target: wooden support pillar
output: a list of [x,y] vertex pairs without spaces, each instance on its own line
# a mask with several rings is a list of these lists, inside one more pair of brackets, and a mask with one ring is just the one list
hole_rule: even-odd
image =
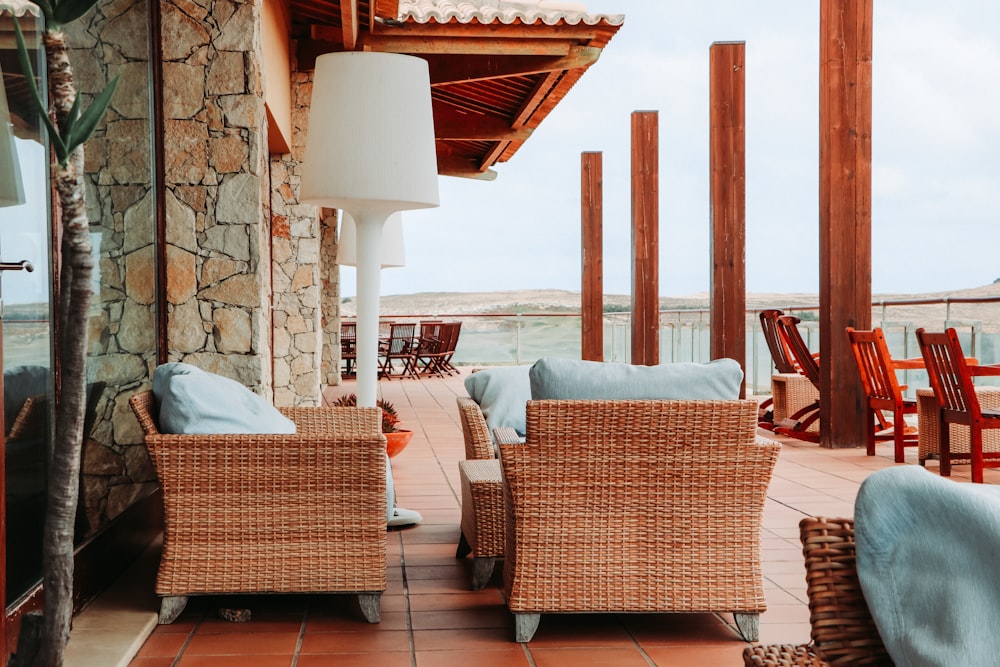
[[638,365],[655,365],[659,363],[658,210],[658,113],[654,111],[635,111],[631,118],[632,257],[633,261],[632,290],[632,332],[631,363]]
[[[712,359],[733,358],[746,370],[745,209],[745,42],[740,42],[713,43],[710,50],[710,170],[712,249],[710,354]],[[741,397],[745,396],[745,378],[741,390]]]
[[602,235],[603,213],[603,180],[601,152],[582,152],[581,157],[582,289],[581,293],[582,331],[582,345],[581,356],[582,360],[604,361],[603,326],[603,248]]
[[872,117],[872,36],[873,0],[821,0],[820,15],[820,300],[821,444],[827,447],[857,447],[865,445],[866,435],[864,394],[845,332],[847,326],[863,329],[871,328],[871,139]]

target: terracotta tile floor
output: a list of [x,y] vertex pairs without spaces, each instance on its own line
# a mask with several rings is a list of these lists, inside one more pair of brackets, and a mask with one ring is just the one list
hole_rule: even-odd
[[[740,664],[744,645],[727,615],[543,615],[535,640],[524,646],[512,642],[512,624],[499,590],[499,576],[484,591],[470,592],[471,560],[454,558],[460,517],[457,461],[465,455],[454,397],[465,394],[462,378],[380,381],[381,395],[396,404],[404,426],[417,431],[411,443],[392,463],[399,505],[421,511],[425,520],[417,527],[387,532],[389,586],[383,597],[381,624],[365,624],[352,598],[345,596],[266,596],[247,598],[194,597],[182,617],[170,626],[158,626],[131,662],[132,667],[307,667],[349,665],[377,665],[385,667],[513,666],[558,667],[659,665],[703,667]],[[832,450],[786,438],[769,492],[762,536],[768,610],[761,616],[761,642],[807,642],[809,630],[802,559],[797,524],[806,515],[853,516],[853,501],[860,483],[870,472],[893,465],[890,445],[881,445],[877,457],[866,457],[862,449]],[[219,607],[250,607],[254,619],[242,625],[217,618]],[[354,389],[352,383],[327,390],[328,398]],[[988,482],[1000,483],[1000,471],[987,470]],[[958,466],[954,477],[967,479],[968,466]],[[916,462],[916,451],[909,450],[908,462]]]

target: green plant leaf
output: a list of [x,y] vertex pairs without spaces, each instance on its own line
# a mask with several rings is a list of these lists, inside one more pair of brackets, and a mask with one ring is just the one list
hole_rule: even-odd
[[71,108],[60,126],[60,134],[64,137],[69,137],[72,128],[80,112],[81,97],[78,93],[73,101]]
[[15,16],[14,23],[19,63],[24,74],[26,82],[34,100],[38,111],[46,127],[52,146],[61,165],[65,165],[69,155],[62,137],[50,118],[47,109],[40,96],[35,80],[35,76],[30,61],[25,41],[17,19]]
[[98,0],[52,0],[52,19],[59,25],[64,25],[80,18],[86,14],[97,4]]
[[[68,125],[65,140],[68,151],[70,153],[89,139],[97,128],[109,105],[120,78],[119,73],[94,100],[89,107],[80,114]],[[78,94],[73,106],[74,111],[78,111],[80,94]]]

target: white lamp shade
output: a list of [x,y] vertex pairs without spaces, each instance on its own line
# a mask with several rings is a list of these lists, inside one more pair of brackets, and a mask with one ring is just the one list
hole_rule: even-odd
[[397,211],[439,206],[436,153],[428,65],[424,59],[398,54],[366,52],[342,52],[320,55],[316,61],[301,190],[301,201],[329,208],[343,209],[355,214],[374,213],[386,216]]
[[0,207],[19,205],[25,203],[22,179],[17,154],[6,94],[3,84],[2,70],[0,73]]
[[[382,239],[380,257],[380,268],[400,267],[405,266],[405,250],[402,223],[402,214],[397,212],[393,214],[387,219],[382,228]],[[342,212],[337,258],[338,264],[345,266],[357,266],[357,234],[355,221],[349,213]]]

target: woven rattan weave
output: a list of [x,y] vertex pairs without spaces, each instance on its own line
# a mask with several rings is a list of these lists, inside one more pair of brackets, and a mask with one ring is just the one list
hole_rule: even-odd
[[508,512],[504,586],[509,608],[515,615],[515,639],[529,642],[540,614],[555,612],[733,612],[748,641],[757,639],[757,615],[766,608],[760,554],[760,527],[766,493],[780,445],[756,437],[756,401],[653,401],[649,400],[583,401],[529,401],[527,408],[527,443],[516,445],[500,444]]
[[765,665],[841,666],[868,665],[891,666],[892,662],[886,652],[864,599],[856,571],[854,529],[853,519],[809,518],[800,521],[800,533],[805,560],[810,616],[812,645],[804,646],[776,645],[748,647],[744,652],[745,667]]
[[164,504],[163,553],[156,582],[156,593],[164,598],[160,622],[169,622],[180,613],[187,596],[203,594],[260,593],[359,593],[366,618],[373,623],[379,620],[379,596],[386,586],[386,461],[377,408],[291,408],[282,411],[297,424],[297,434],[166,435],[157,430],[154,395],[147,390],[129,401],[145,433],[145,442],[159,478]]
[[466,459],[495,459],[495,451],[486,420],[478,403],[469,396],[458,396],[457,403],[464,438]]

